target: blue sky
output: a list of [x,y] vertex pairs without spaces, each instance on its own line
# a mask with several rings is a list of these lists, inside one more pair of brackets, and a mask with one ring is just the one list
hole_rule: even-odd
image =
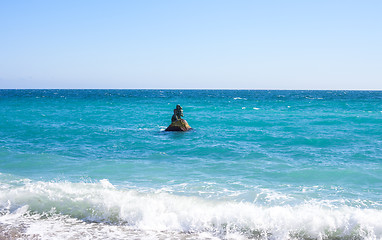
[[210,89],[382,89],[382,1],[342,1],[338,0],[308,1],[228,1],[221,0],[189,1],[100,1],[91,0],[71,1],[22,1],[2,0],[0,4],[0,88],[106,88],[185,89],[189,88]]

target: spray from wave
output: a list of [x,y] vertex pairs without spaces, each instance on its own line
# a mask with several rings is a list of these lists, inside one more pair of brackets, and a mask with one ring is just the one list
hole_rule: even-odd
[[134,190],[121,190],[112,185],[107,179],[95,183],[47,182],[34,182],[27,180],[9,183],[1,183],[0,192],[0,230],[7,231],[12,228],[22,227],[29,236],[37,235],[45,239],[54,238],[64,238],[87,235],[91,238],[111,236],[116,239],[122,239],[127,236],[148,236],[152,235],[165,237],[193,236],[197,238],[241,238],[270,239],[335,239],[339,238],[360,239],[382,239],[382,210],[350,207],[309,202],[294,206],[290,205],[267,207],[248,202],[218,201],[203,199],[197,197],[181,196],[165,193],[144,193]]

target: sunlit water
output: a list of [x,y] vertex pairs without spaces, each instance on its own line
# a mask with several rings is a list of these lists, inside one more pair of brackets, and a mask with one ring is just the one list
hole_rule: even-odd
[[[195,90],[0,90],[0,231],[3,235],[13,231],[25,238],[59,239],[134,238],[163,239],[171,238],[190,239],[218,238],[223,239],[382,239],[382,92],[374,91],[239,91]],[[193,129],[188,132],[165,132],[177,103],[183,107],[185,118]]]

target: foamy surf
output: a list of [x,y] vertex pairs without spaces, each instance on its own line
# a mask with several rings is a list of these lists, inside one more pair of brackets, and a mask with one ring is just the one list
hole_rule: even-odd
[[162,239],[170,238],[197,239],[211,238],[224,239],[250,238],[263,239],[382,239],[382,210],[377,208],[360,208],[343,205],[331,205],[327,203],[310,201],[294,205],[263,206],[253,203],[204,199],[199,197],[180,196],[163,192],[154,192],[150,193],[133,190],[118,189],[105,179],[95,183],[49,182],[24,180],[2,183],[0,189],[0,228],[2,234],[14,232],[14,236],[25,238],[58,239],[78,238],[85,239],[102,239],[107,238],[116,239],[137,238]]

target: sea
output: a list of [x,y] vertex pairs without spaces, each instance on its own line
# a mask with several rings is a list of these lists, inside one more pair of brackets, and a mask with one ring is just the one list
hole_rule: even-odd
[[[382,239],[382,91],[234,90],[28,90],[2,89],[0,93],[0,239],[317,239]],[[193,129],[186,132],[166,132],[176,104],[182,105],[185,119]]]

